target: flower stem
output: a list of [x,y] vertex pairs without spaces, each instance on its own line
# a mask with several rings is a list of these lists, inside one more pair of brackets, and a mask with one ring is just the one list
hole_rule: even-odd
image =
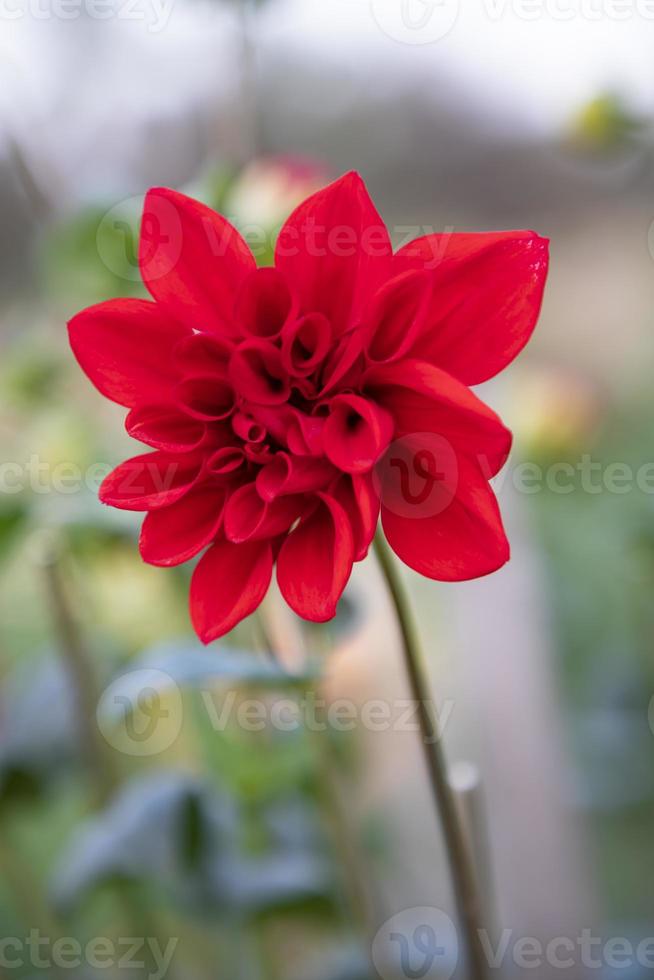
[[480,938],[481,910],[476,877],[464,831],[459,819],[459,814],[455,798],[448,780],[446,762],[439,740],[438,727],[431,709],[429,682],[425,672],[419,637],[406,592],[398,572],[393,555],[382,533],[378,529],[374,543],[375,551],[395,609],[401,633],[405,662],[413,698],[416,702],[421,730],[423,749],[431,787],[442,826],[459,918],[465,946],[470,980],[483,980],[487,975],[486,963]]

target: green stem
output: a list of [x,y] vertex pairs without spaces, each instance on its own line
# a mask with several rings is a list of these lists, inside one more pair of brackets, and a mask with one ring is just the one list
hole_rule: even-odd
[[456,801],[448,780],[446,762],[439,740],[438,727],[430,707],[431,701],[429,682],[426,675],[419,637],[406,592],[397,569],[394,557],[382,533],[379,529],[375,538],[375,551],[395,609],[401,634],[405,662],[413,698],[416,702],[422,737],[422,743],[430,784],[442,826],[457,907],[467,958],[469,980],[484,980],[487,976],[486,962],[480,937],[481,923],[481,908],[476,877],[468,845],[459,817]]

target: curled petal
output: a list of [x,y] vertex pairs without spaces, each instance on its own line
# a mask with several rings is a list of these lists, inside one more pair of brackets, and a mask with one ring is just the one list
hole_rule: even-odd
[[171,566],[180,564],[192,558],[212,542],[218,533],[222,522],[225,497],[225,492],[222,488],[201,487],[192,490],[178,501],[166,507],[148,513],[143,523],[139,541],[139,548],[144,561],[157,566]]
[[225,540],[220,540],[213,544],[199,562],[192,577],[190,593],[190,608],[193,625],[201,640],[207,643],[225,634],[256,609],[266,594],[272,574],[272,548],[268,541],[254,541],[241,544],[234,544]]
[[230,541],[239,542],[255,539],[272,538],[287,531],[302,513],[305,502],[296,496],[280,497],[268,504],[258,495],[254,482],[240,487],[229,497],[225,512],[225,534]]
[[154,452],[137,456],[122,463],[108,475],[100,486],[99,497],[103,503],[125,510],[148,510],[171,505],[181,498],[194,486],[202,470],[202,457],[197,453],[188,453],[181,455],[163,452]]
[[226,378],[214,377],[187,378],[174,388],[174,398],[187,414],[198,420],[205,421],[213,421],[226,419],[233,411],[235,401],[232,386]]
[[156,402],[166,396],[171,385],[177,380],[178,372],[173,350],[181,340],[189,336],[189,331],[154,303],[133,299],[121,299],[98,304],[78,313],[68,324],[70,344],[79,364],[99,391],[108,398],[130,408],[144,402]]
[[288,285],[282,274],[276,268],[266,267],[258,269],[249,275],[243,284],[236,304],[235,319],[240,332],[246,335],[273,340],[280,335],[286,323],[295,318],[296,305]]
[[431,304],[424,328],[413,349],[412,355],[438,365],[466,384],[475,385],[493,377],[513,360],[528,341],[538,319],[548,267],[548,241],[529,231],[484,234],[429,235],[408,244],[393,258],[396,271],[419,269],[429,272],[433,285]]
[[284,329],[282,336],[282,360],[285,368],[292,377],[302,378],[308,376],[320,366],[328,354],[331,343],[331,327],[326,317],[318,313],[313,313],[289,322]]
[[206,426],[200,421],[190,417],[168,403],[160,405],[146,405],[133,408],[129,413],[125,422],[126,431],[134,438],[154,448],[170,452],[184,452],[196,449],[205,437]]
[[323,441],[326,454],[333,464],[345,472],[358,473],[369,471],[385,451],[393,435],[393,419],[386,410],[373,402],[356,395],[343,394],[333,398],[330,403],[330,413],[326,420],[323,433]]
[[207,472],[215,476],[225,476],[235,472],[245,463],[245,455],[242,448],[234,446],[224,446],[211,454],[206,463]]
[[252,416],[242,412],[236,412],[232,418],[231,422],[234,433],[245,441],[255,443],[263,442],[266,436],[266,429],[261,423],[256,421]]
[[293,454],[301,456],[318,456],[323,454],[323,440],[322,436],[325,422],[325,417],[318,415],[309,416],[298,410],[293,410],[293,416],[289,421],[287,432],[287,441],[289,449]]
[[392,250],[388,234],[359,174],[349,173],[312,196],[296,209],[282,228],[276,245],[275,264],[298,289],[301,307],[304,312],[319,312],[325,314],[339,335],[358,322],[370,296],[387,277],[390,266]]
[[430,509],[426,510],[424,505],[415,509],[416,517],[408,516],[405,507],[397,507],[397,497],[382,486],[382,525],[389,543],[398,556],[411,568],[430,578],[442,581],[459,581],[480,577],[495,571],[508,561],[510,552],[496,499],[477,463],[461,456],[458,461],[456,484],[444,486],[440,492],[432,495]]
[[488,476],[495,475],[507,459],[511,446],[511,433],[502,423],[498,416],[463,384],[437,367],[418,360],[405,360],[394,364],[382,365],[369,369],[364,378],[364,388],[390,412],[394,419],[396,438],[418,433],[430,433],[451,443],[454,448],[477,458]]
[[288,377],[282,364],[280,351],[267,340],[253,340],[242,343],[233,354],[230,362],[229,375],[234,388],[248,401],[266,406],[281,405],[288,399],[290,388]]
[[143,280],[153,298],[180,321],[193,328],[211,331],[223,336],[234,333],[233,313],[236,296],[243,281],[255,268],[254,258],[241,235],[227,220],[206,206],[182,194],[166,188],[153,188],[148,192],[144,203],[139,250],[139,263]]
[[351,573],[354,551],[352,530],[346,513],[341,504],[328,494],[317,494],[320,504],[307,515],[283,542],[277,560],[277,577],[280,589],[289,606],[301,617],[316,622],[325,622],[335,615],[337,604]]
[[269,502],[281,495],[304,493],[324,488],[335,475],[335,469],[327,460],[308,456],[295,457],[280,450],[273,458],[256,476],[256,489],[262,499]]
[[253,442],[255,443],[246,443],[244,447],[244,452],[246,459],[260,466],[265,465],[273,457],[273,451],[268,443]]

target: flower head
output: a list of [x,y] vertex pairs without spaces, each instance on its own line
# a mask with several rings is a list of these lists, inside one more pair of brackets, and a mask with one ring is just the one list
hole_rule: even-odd
[[532,232],[426,235],[393,252],[388,233],[359,176],[352,172],[309,198],[295,210],[278,235],[274,267],[259,269],[245,241],[223,216],[167,188],[150,190],[145,200],[139,258],[142,277],[153,300],[124,299],[102,303],[79,313],[69,324],[70,342],[79,363],[101,393],[128,408],[126,431],[153,450],[120,464],[101,485],[100,500],[115,507],[146,512],[139,544],[144,561],[163,566],[177,565],[203,552],[193,574],[190,599],[193,624],[205,643],[223,634],[257,608],[267,591],[275,565],[280,590],[294,611],[312,621],[331,619],[355,562],[366,557],[380,514],[387,539],[402,561],[430,578],[453,581],[488,574],[508,560],[509,550],[495,497],[488,483],[507,459],[512,437],[496,415],[468,389],[503,369],[525,345],[537,321],[547,269],[547,242]]

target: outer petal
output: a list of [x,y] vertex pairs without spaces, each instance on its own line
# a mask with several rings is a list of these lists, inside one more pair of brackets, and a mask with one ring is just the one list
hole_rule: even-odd
[[135,299],[121,299],[98,304],[82,311],[72,318],[68,325],[70,343],[75,356],[83,370],[102,394],[121,405],[132,407],[140,403],[161,401],[177,377],[177,368],[172,350],[178,342],[190,336],[190,331],[154,303]]
[[183,452],[190,451],[198,447],[205,437],[206,426],[203,422],[185,415],[175,406],[168,404],[145,405],[132,409],[125,420],[125,428],[132,437],[154,448],[172,452]]
[[148,513],[143,523],[139,541],[139,548],[144,561],[157,566],[171,566],[183,563],[196,555],[215,538],[222,522],[225,494],[221,488],[204,487],[190,492],[170,506]]
[[190,608],[193,625],[201,640],[207,643],[226,633],[257,608],[266,594],[272,574],[272,550],[269,541],[260,541],[235,544],[221,539],[209,549],[197,565],[192,578],[190,592]]
[[297,290],[304,313],[320,312],[328,317],[337,335],[359,320],[369,297],[388,275],[392,250],[388,233],[359,175],[351,172],[310,197],[295,210],[281,230],[276,247],[275,263]]
[[372,473],[364,474],[342,474],[332,490],[333,495],[344,508],[351,524],[354,538],[354,561],[360,561],[365,558],[375,534],[380,512],[380,502],[377,483]]
[[423,269],[409,269],[390,279],[383,285],[374,298],[363,325],[364,334],[370,338],[367,344],[367,356],[372,363],[384,363],[399,359],[414,347],[417,339],[422,332],[430,310],[432,289],[431,276]]
[[122,463],[107,476],[100,486],[99,497],[103,503],[122,509],[142,511],[164,507],[174,503],[186,494],[197,481],[202,467],[202,458],[196,452],[179,455],[162,452],[151,452],[132,458]]
[[477,457],[487,476],[495,475],[507,459],[512,441],[511,433],[502,423],[498,416],[463,384],[442,370],[422,361],[405,360],[394,364],[376,366],[367,372],[364,379],[365,388],[392,414],[395,424],[395,439],[418,433],[430,433],[451,443],[454,449]]
[[463,457],[458,460],[457,487],[444,487],[440,506],[438,496],[434,497],[431,513],[427,513],[421,508],[416,508],[417,517],[406,516],[406,510],[395,506],[395,494],[386,487],[382,487],[382,525],[389,543],[398,556],[410,567],[427,577],[443,581],[459,581],[480,577],[496,570],[509,560],[510,553],[497,502],[492,490],[474,462]]
[[438,365],[467,384],[478,384],[495,375],[514,359],[530,338],[539,315],[548,266],[548,241],[530,230],[489,234],[430,235],[410,243],[398,252],[394,260],[395,272],[411,269],[425,269],[432,274],[433,294],[430,312],[421,336],[413,349],[413,355]]
[[281,592],[291,608],[301,617],[316,622],[325,622],[335,615],[337,604],[351,573],[354,551],[352,530],[345,510],[334,498],[326,494],[318,494],[321,504],[297,526],[283,543],[277,561],[277,578]]
[[181,321],[194,328],[226,334],[234,332],[233,315],[236,295],[246,276],[255,269],[255,261],[246,243],[238,231],[224,218],[206,206],[182,194],[166,188],[153,188],[147,193],[144,205],[139,252],[139,261],[142,277],[151,295]]

